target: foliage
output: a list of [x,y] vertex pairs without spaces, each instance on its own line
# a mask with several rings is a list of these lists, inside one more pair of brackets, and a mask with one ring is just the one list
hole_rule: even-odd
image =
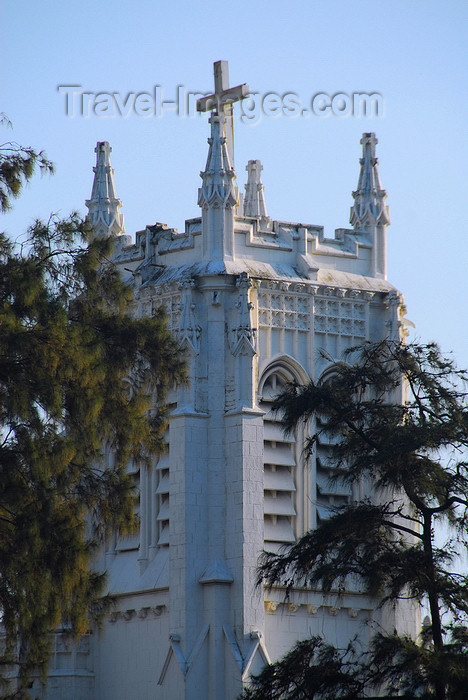
[[246,700],[312,700],[316,698],[323,700],[353,700],[360,698],[363,684],[356,671],[361,667],[351,643],[345,650],[339,650],[326,643],[317,636],[298,643],[282,660],[265,668],[253,681],[251,688],[246,689],[242,697]]
[[[74,214],[64,220],[35,221],[21,247],[14,246],[3,233],[0,237],[0,603],[7,642],[0,659],[3,669],[11,662],[25,684],[31,669],[41,668],[45,673],[50,652],[50,632],[60,624],[68,626],[72,634],[79,635],[87,630],[90,618],[104,610],[105,575],[92,570],[91,563],[96,550],[112,529],[126,533],[135,528],[134,491],[126,469],[130,460],[145,462],[162,447],[166,418],[165,399],[169,386],[185,379],[185,367],[177,343],[168,331],[162,310],[151,318],[137,319],[131,314],[131,292],[109,260],[112,240],[94,238],[87,223]],[[26,179],[30,173],[24,164],[17,167]],[[105,448],[113,453],[113,461],[103,459]],[[10,182],[6,192],[16,193]]]
[[[351,577],[384,604],[397,604],[400,599],[426,603],[431,619],[419,640],[381,632],[375,636],[361,667],[356,669],[356,678],[365,679],[366,693],[380,685],[383,692],[444,700],[465,699],[468,685],[468,576],[453,572],[459,550],[466,549],[468,529],[468,465],[465,458],[468,439],[467,373],[457,369],[452,359],[443,356],[435,344],[421,345],[385,341],[350,350],[350,364],[338,365],[332,378],[323,383],[311,381],[306,387],[290,384],[276,401],[275,408],[282,413],[285,429],[291,432],[302,421],[311,426],[308,447],[311,451],[322,435],[332,438],[334,473],[333,480],[348,483],[354,496],[346,506],[335,509],[328,521],[279,554],[265,553],[259,569],[259,583],[286,586],[289,591],[298,584],[340,593],[346,589]],[[435,542],[434,529],[445,524],[449,539],[441,546]],[[270,678],[274,678],[284,660],[270,668]],[[264,677],[263,691],[268,698],[271,686]],[[311,693],[302,697],[320,698],[329,696]],[[367,486],[367,497],[357,496]]]
[[[32,147],[24,147],[14,142],[6,142],[0,145],[0,212],[5,212],[11,208],[11,199],[16,198],[20,195],[23,184],[31,178],[36,168],[39,167],[41,174],[54,173],[54,167],[43,151],[37,153]],[[4,113],[0,113],[0,124],[11,127],[11,123]]]

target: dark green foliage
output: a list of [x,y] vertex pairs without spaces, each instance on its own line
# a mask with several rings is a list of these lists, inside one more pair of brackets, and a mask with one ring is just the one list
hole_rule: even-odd
[[410,698],[436,698],[441,697],[448,700],[467,700],[468,652],[467,625],[461,626],[452,625],[446,629],[447,637],[442,649],[436,649],[430,641],[422,643],[405,636],[389,635],[377,635],[374,640],[369,658],[369,667],[375,679],[379,679],[380,684],[384,684],[388,692]]
[[[135,528],[133,486],[126,472],[129,459],[145,462],[160,451],[166,422],[165,394],[170,386],[185,379],[185,367],[177,344],[167,329],[164,314],[158,311],[152,318],[136,319],[131,314],[131,292],[121,281],[116,269],[108,262],[112,245],[109,239],[95,239],[84,221],[75,214],[64,220],[36,221],[21,248],[13,246],[2,233],[0,239],[0,605],[7,643],[1,654],[0,667],[12,662],[25,683],[32,668],[46,670],[50,651],[50,632],[59,624],[69,625],[72,633],[79,636],[88,629],[90,617],[106,609],[106,601],[101,599],[106,577],[89,568],[97,549],[111,530],[128,532]],[[105,446],[115,455],[111,466],[102,456]]]
[[282,660],[265,668],[260,675],[253,680],[252,687],[247,689],[242,696],[245,700],[353,700],[362,697],[362,681],[358,678],[360,665],[352,645],[343,650],[338,650],[325,643],[318,636],[299,642]]
[[[285,429],[290,431],[306,420],[310,436],[308,446],[311,450],[321,433],[333,437],[334,480],[348,483],[356,497],[359,484],[373,485],[366,498],[353,498],[347,506],[337,508],[328,521],[279,554],[264,553],[259,570],[259,583],[285,586],[288,591],[298,584],[338,593],[345,590],[350,576],[370,594],[389,604],[408,599],[425,603],[429,609],[430,624],[418,640],[378,633],[361,667],[355,669],[357,679],[365,680],[366,691],[371,693],[379,684],[386,693],[443,700],[461,700],[468,697],[468,577],[453,572],[459,552],[465,550],[468,531],[468,467],[465,454],[468,443],[467,373],[457,369],[453,361],[442,356],[436,345],[405,344],[386,341],[350,350],[351,365],[339,365],[327,383],[310,382],[307,386],[289,385],[274,406],[283,416]],[[443,523],[450,534],[443,546],[436,546],[433,529]],[[277,664],[269,670],[272,679],[279,668]],[[303,697],[327,698],[326,693]],[[269,692],[271,685],[265,682],[264,693]]]
[[[36,168],[39,167],[41,173],[54,173],[54,167],[51,161],[49,161],[43,151],[38,153],[30,147],[23,147],[13,142],[7,142],[0,145],[0,212],[5,212],[11,208],[11,199],[16,198],[20,195],[23,184],[31,178]],[[11,123],[4,113],[0,113],[0,124],[11,127]]]

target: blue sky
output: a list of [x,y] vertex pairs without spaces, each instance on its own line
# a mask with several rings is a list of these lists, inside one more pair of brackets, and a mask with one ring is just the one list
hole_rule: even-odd
[[44,149],[57,166],[54,178],[34,178],[1,227],[15,237],[21,234],[34,217],[79,210],[85,213],[84,200],[90,196],[96,141],[110,140],[118,196],[122,198],[127,234],[158,221],[183,229],[184,220],[198,215],[197,190],[206,159],[208,128],[206,117],[184,118],[166,109],[161,117],[72,117],[66,116],[64,95],[59,94],[56,86],[76,84],[89,92],[151,92],[159,84],[166,99],[174,99],[179,84],[189,91],[208,92],[213,86],[212,65],[217,59],[229,60],[232,86],[246,81],[254,92],[296,93],[304,105],[317,93],[379,92],[384,98],[385,114],[377,118],[298,116],[263,117],[254,124],[235,121],[235,163],[240,187],[244,186],[248,159],[261,159],[268,212],[273,218],[324,225],[329,237],[337,227],[347,227],[352,190],[357,186],[361,132],[376,131],[382,184],[387,191],[392,223],[388,233],[388,277],[405,295],[409,317],[416,325],[416,335],[423,340],[436,339],[446,351],[453,350],[459,364],[468,368],[468,349],[466,341],[467,243],[467,40],[468,3],[461,1],[404,0],[307,2],[298,0],[224,3],[207,0],[202,3],[180,1],[100,2],[87,0],[63,2],[20,0],[3,4],[0,57],[5,70],[0,85],[1,107],[15,125],[12,133],[4,130],[2,141],[10,139]]

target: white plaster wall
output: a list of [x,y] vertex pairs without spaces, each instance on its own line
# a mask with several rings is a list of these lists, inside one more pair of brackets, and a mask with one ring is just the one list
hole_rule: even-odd
[[265,613],[265,637],[267,648],[272,660],[276,660],[292,649],[296,642],[314,636],[320,636],[328,643],[344,647],[357,635],[364,648],[369,640],[370,631],[372,626],[372,613],[368,610],[356,610],[356,617],[351,617],[348,609],[338,610],[330,606],[318,607],[313,614],[309,613],[306,606],[299,606],[299,610],[292,612],[286,604],[277,606],[276,611]]
[[[157,684],[163,667],[168,649],[169,617],[167,608],[157,618],[150,610],[145,618],[141,619],[136,612],[129,621],[120,616],[114,623],[107,619],[104,624],[101,632],[95,633],[95,648],[94,667],[96,679],[94,696],[89,696],[88,700],[168,700],[167,688]],[[150,605],[156,601],[149,597],[141,596],[141,606]],[[125,608],[127,603],[123,600],[120,607]],[[66,700],[75,700],[74,696],[69,696]]]

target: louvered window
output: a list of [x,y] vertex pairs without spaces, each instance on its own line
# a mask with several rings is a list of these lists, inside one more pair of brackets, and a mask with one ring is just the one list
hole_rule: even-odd
[[[134,510],[135,514],[139,519],[140,511],[140,467],[135,461],[131,459],[128,465],[127,470],[134,487]],[[138,528],[134,533],[124,536],[118,536],[116,544],[116,550],[121,551],[138,549],[140,542],[140,533]]]
[[156,480],[157,484],[156,491],[156,541],[158,546],[165,546],[169,545],[169,500],[170,496],[169,491],[170,457],[168,438],[168,432],[167,430],[166,441],[166,450],[160,457],[156,467]]
[[295,503],[296,481],[296,446],[294,438],[290,436],[285,437],[279,417],[271,411],[271,407],[273,400],[280,392],[287,380],[280,373],[272,371],[264,381],[261,387],[261,395],[260,406],[265,412],[264,423],[264,538],[266,543],[282,543],[293,542],[295,538],[295,528],[296,508]]
[[[340,477],[340,473],[336,466],[336,461],[333,455],[334,446],[338,443],[339,437],[320,430],[326,426],[326,419],[318,414],[316,418],[316,430],[318,434],[316,445],[316,498],[317,524],[326,520],[333,514],[335,508],[347,504],[351,496],[351,489]],[[325,382],[330,381],[332,375],[327,372],[327,377],[321,381]]]

